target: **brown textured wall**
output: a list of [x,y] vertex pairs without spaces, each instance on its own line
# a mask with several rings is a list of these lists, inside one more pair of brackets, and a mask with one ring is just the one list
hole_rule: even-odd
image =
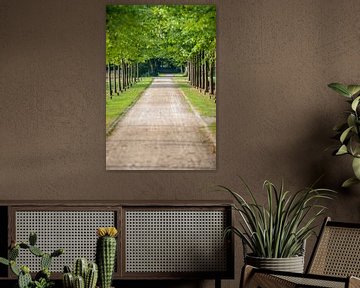
[[[134,199],[193,200],[221,199],[227,197],[209,188],[212,184],[239,185],[236,175],[242,175],[256,191],[257,195],[264,199],[261,186],[264,179],[270,179],[278,183],[283,179],[289,188],[295,189],[309,184],[321,174],[326,173],[321,185],[337,189],[342,181],[351,172],[350,163],[344,158],[334,159],[325,148],[331,144],[332,126],[341,119],[345,105],[343,99],[329,90],[326,85],[333,81],[360,82],[360,22],[356,20],[360,12],[359,0],[336,1],[324,0],[291,1],[287,0],[149,1],[113,1],[108,3],[216,3],[218,14],[218,166],[216,172],[157,172],[105,171],[104,102],[104,69],[105,1],[25,0],[0,0],[0,200],[50,199],[81,200],[99,199],[130,200]],[[328,213],[336,219],[348,221],[360,221],[359,186],[347,191],[341,191]],[[236,281],[226,281],[226,287],[237,287]],[[236,268],[240,269],[240,259]]]

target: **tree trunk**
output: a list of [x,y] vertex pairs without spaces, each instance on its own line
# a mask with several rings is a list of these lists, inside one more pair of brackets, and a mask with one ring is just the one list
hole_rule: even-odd
[[122,59],[122,76],[123,88],[125,92],[127,88],[126,81],[126,69],[124,61]]
[[200,58],[200,83],[199,87],[201,91],[202,90],[204,85],[203,80],[203,54],[201,50],[199,54]]
[[112,98],[113,90],[112,92],[111,73],[111,65],[109,62],[108,67],[108,76],[109,84],[110,98]]
[[198,58],[196,53],[194,56],[194,64],[195,68],[194,73],[194,87],[197,88],[198,86]]
[[197,59],[198,65],[198,81],[197,88],[200,89],[201,89],[201,53],[198,53],[198,61]]
[[118,90],[119,88],[119,93],[122,92],[121,77],[121,66],[119,63],[118,68],[118,82],[119,86]]
[[136,63],[136,73],[137,81],[141,80],[139,78],[139,63]]
[[205,66],[205,81],[204,92],[205,94],[209,92],[209,81],[208,77],[209,71],[208,71],[209,69],[208,64],[208,60],[205,60],[204,64]]
[[189,75],[189,79],[191,86],[193,83],[193,57],[190,58],[189,68],[190,67]]
[[136,64],[134,64],[136,63],[132,64],[133,70],[132,68],[133,74],[133,79],[134,85],[137,81],[136,76]]
[[117,68],[116,64],[114,64],[114,93],[118,95],[119,95],[118,91],[117,90],[117,72],[116,68]]
[[149,62],[150,66],[150,76],[154,76],[154,68],[152,60],[150,58]]
[[126,64],[127,68],[127,82],[129,89],[131,85],[131,80],[130,76],[131,72],[129,64]]
[[187,75],[186,75],[188,79],[189,83],[190,81],[190,76],[191,78],[190,73],[190,62],[188,59],[187,64]]
[[191,83],[194,88],[195,84],[195,82],[196,76],[195,78],[196,72],[195,74],[196,70],[195,55],[193,55],[192,60],[192,83]]
[[204,94],[206,93],[205,89],[206,91],[206,73],[205,56],[205,52],[203,49],[202,56],[203,56],[202,59],[202,76],[203,80],[202,81],[202,86],[203,92]]
[[210,92],[213,96],[214,94],[214,81],[213,77],[214,71],[214,66],[212,61],[210,64]]

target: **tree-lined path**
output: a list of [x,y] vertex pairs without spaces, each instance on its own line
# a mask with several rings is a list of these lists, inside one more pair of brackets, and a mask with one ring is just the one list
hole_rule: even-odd
[[205,124],[198,115],[194,112],[182,93],[177,87],[170,76],[156,77],[151,85],[136,103],[119,122],[113,132],[106,140],[106,161],[107,169],[118,170],[201,170],[215,169],[216,158],[214,149],[215,145],[212,141]]

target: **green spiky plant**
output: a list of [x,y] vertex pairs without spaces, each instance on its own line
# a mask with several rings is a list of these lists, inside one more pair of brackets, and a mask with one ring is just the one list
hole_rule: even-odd
[[[50,279],[50,274],[51,274],[49,270],[53,257],[57,257],[63,254],[63,249],[58,249],[50,254],[44,252],[36,246],[37,238],[36,233],[30,233],[29,239],[29,243],[20,242],[18,243],[15,242],[11,243],[8,253],[8,259],[0,257],[0,263],[5,265],[10,266],[11,271],[18,277],[18,288],[48,288],[53,286],[54,284]],[[35,276],[34,281],[30,274],[30,270],[28,266],[19,266],[16,262],[20,249],[24,249],[27,250],[34,255],[40,258],[40,265],[41,269]]]
[[67,266],[64,267],[63,280],[63,288],[95,288],[97,283],[98,275],[98,269],[97,264],[92,262],[88,263],[87,259],[83,258],[78,258],[74,264],[74,272],[72,273],[70,268]]
[[271,258],[287,258],[302,255],[304,242],[314,233],[315,226],[314,222],[324,213],[326,207],[318,204],[318,200],[325,199],[332,199],[333,190],[323,189],[305,188],[294,193],[285,190],[283,183],[279,189],[267,179],[264,183],[264,187],[267,195],[267,202],[265,206],[261,205],[256,199],[252,191],[242,178],[241,180],[244,185],[246,193],[250,196],[251,201],[246,201],[240,194],[229,188],[220,185],[220,188],[230,193],[234,198],[237,203],[233,205],[233,209],[238,212],[240,216],[239,227],[228,227],[225,231],[225,235],[231,232],[240,237],[244,244],[248,246],[252,253],[251,255],[256,257]]
[[117,229],[114,227],[102,227],[97,229],[97,234],[98,236],[96,250],[96,259],[99,270],[99,284],[100,288],[110,288],[111,286],[112,276],[114,269],[116,254],[116,243]]
[[352,168],[354,173],[354,177],[352,177],[343,182],[342,187],[348,187],[352,185],[360,183],[360,109],[359,105],[360,99],[360,85],[346,85],[339,83],[332,83],[327,86],[342,96],[346,97],[346,101],[350,104],[350,110],[346,112],[347,116],[346,122],[343,123],[334,127],[334,131],[337,133],[336,138],[338,138],[340,142],[339,145],[333,154],[337,156],[344,155],[349,155],[353,158],[352,161]]

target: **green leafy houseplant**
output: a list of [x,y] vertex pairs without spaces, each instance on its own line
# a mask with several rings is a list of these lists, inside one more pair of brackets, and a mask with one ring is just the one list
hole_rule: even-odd
[[356,184],[360,183],[360,110],[359,106],[360,96],[360,85],[346,85],[339,83],[332,83],[327,86],[346,98],[351,107],[349,111],[347,111],[347,118],[346,122],[336,126],[334,129],[337,133],[336,135],[340,142],[340,144],[334,152],[335,156],[350,154],[353,158],[352,163],[353,172],[355,177],[348,178],[341,186],[346,187]]
[[267,201],[266,206],[261,205],[255,198],[253,193],[247,184],[242,180],[246,190],[252,201],[247,201],[238,193],[224,186],[219,186],[231,194],[237,202],[232,206],[240,214],[240,227],[229,227],[225,232],[227,233],[232,232],[241,238],[244,244],[248,246],[252,253],[252,256],[267,258],[285,258],[298,256],[302,254],[304,242],[314,233],[315,221],[318,217],[324,213],[326,207],[317,203],[320,199],[331,199],[334,191],[327,189],[323,189],[305,188],[294,193],[285,190],[283,183],[279,189],[267,179],[264,183],[264,187],[267,195]]

